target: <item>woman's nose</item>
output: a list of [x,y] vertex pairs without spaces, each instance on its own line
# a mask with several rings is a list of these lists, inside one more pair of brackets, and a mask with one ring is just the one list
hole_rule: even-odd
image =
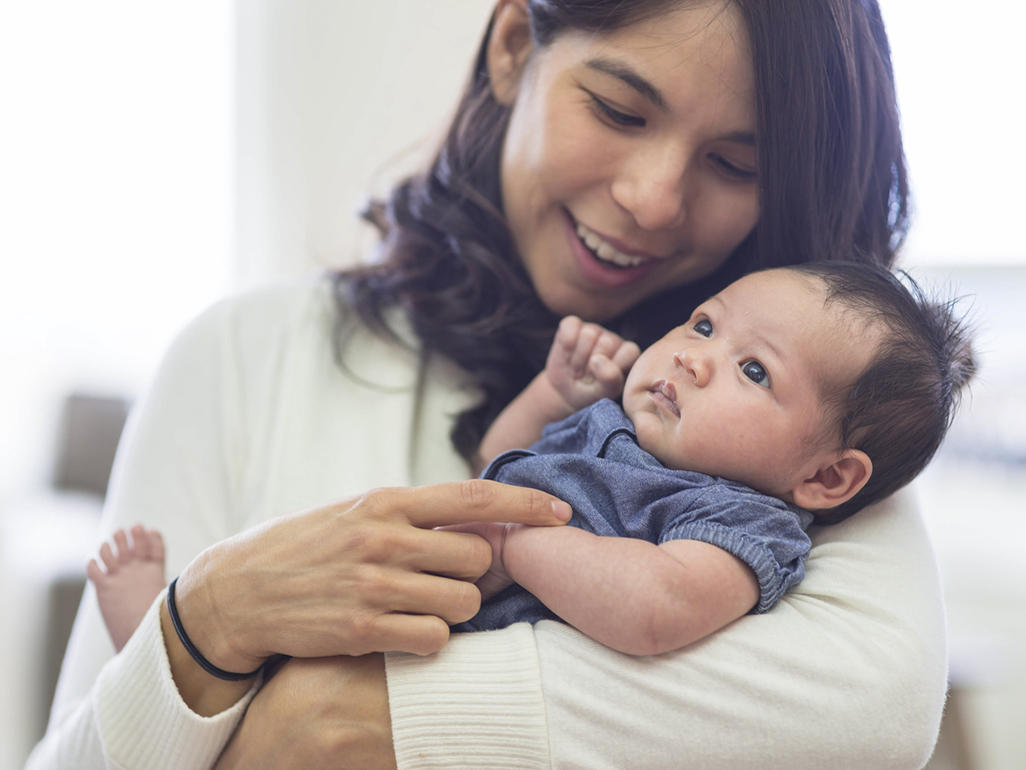
[[673,353],[674,363],[692,377],[695,385],[702,388],[709,383],[714,370],[712,358],[707,355],[699,355],[693,350],[685,350]]
[[689,176],[686,161],[678,157],[676,151],[640,153],[626,162],[620,174],[612,182],[611,193],[615,202],[629,213],[640,228],[648,230],[666,229],[681,224],[685,215],[685,191]]

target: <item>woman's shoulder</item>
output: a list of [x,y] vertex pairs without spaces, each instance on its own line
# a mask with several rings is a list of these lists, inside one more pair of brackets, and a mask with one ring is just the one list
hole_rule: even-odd
[[281,281],[237,291],[219,299],[197,318],[197,322],[228,327],[253,328],[261,332],[271,330],[286,331],[313,323],[320,324],[332,320],[334,314],[331,281],[325,277],[297,280]]

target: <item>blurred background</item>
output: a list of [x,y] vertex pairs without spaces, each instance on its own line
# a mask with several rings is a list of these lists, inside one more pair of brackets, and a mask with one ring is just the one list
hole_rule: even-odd
[[[19,768],[43,730],[59,659],[82,585],[85,562],[99,544],[98,521],[111,456],[125,416],[176,330],[213,300],[266,282],[304,277],[357,260],[372,238],[354,216],[361,202],[424,158],[455,101],[490,11],[490,0],[236,0],[145,1],[0,0],[0,90],[5,116],[0,127],[0,356],[0,683],[0,770]],[[891,39],[917,214],[901,264],[923,283],[966,296],[979,332],[982,368],[946,445],[916,486],[939,559],[949,607],[952,693],[938,750],[930,767],[1012,770],[1026,762],[1026,562],[1013,549],[1026,540],[1026,328],[1019,308],[1026,294],[1026,252],[1020,219],[1026,211],[1026,156],[1020,147],[1026,116],[1026,50],[1019,39],[1026,11],[1002,0],[912,2],[881,0]]]

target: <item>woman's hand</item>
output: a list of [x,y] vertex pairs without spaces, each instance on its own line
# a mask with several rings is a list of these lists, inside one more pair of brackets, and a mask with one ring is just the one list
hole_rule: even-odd
[[216,770],[271,768],[352,768],[361,770],[390,769],[395,767],[383,655],[373,654],[364,656],[289,660],[264,686],[250,704],[244,719],[216,765]]
[[182,623],[201,652],[216,665],[231,671],[250,671],[275,652],[303,658],[397,650],[425,654],[439,650],[448,640],[448,625],[470,619],[480,607],[480,593],[473,584],[492,564],[491,547],[474,534],[434,530],[436,526],[474,521],[509,521],[535,525],[562,525],[570,516],[570,507],[550,495],[534,490],[479,479],[425,487],[381,489],[332,505],[276,519],[206,550],[178,578],[177,599]]

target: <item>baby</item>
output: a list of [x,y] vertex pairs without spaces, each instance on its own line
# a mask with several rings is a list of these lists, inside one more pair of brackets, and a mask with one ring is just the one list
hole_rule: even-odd
[[[959,390],[973,373],[973,362],[965,328],[952,316],[950,304],[930,304],[912,283],[911,290],[886,271],[857,264],[825,263],[753,273],[740,279],[698,307],[689,320],[643,351],[607,330],[571,317],[561,322],[544,370],[500,415],[481,442],[480,458],[494,457],[484,477],[544,489],[570,502],[575,511],[569,527],[543,528],[481,523],[456,528],[485,536],[493,547],[492,569],[477,582],[485,601],[480,614],[454,631],[483,630],[556,616],[610,647],[631,654],[656,654],[688,645],[749,612],[766,612],[802,577],[810,543],[805,531],[813,521],[834,522],[906,484],[928,463],[948,428]],[[124,532],[115,533],[116,553],[106,544],[100,552],[106,571],[93,560],[88,570],[114,643],[119,650],[164,584],[162,544],[157,533],[136,526],[130,544]]]

